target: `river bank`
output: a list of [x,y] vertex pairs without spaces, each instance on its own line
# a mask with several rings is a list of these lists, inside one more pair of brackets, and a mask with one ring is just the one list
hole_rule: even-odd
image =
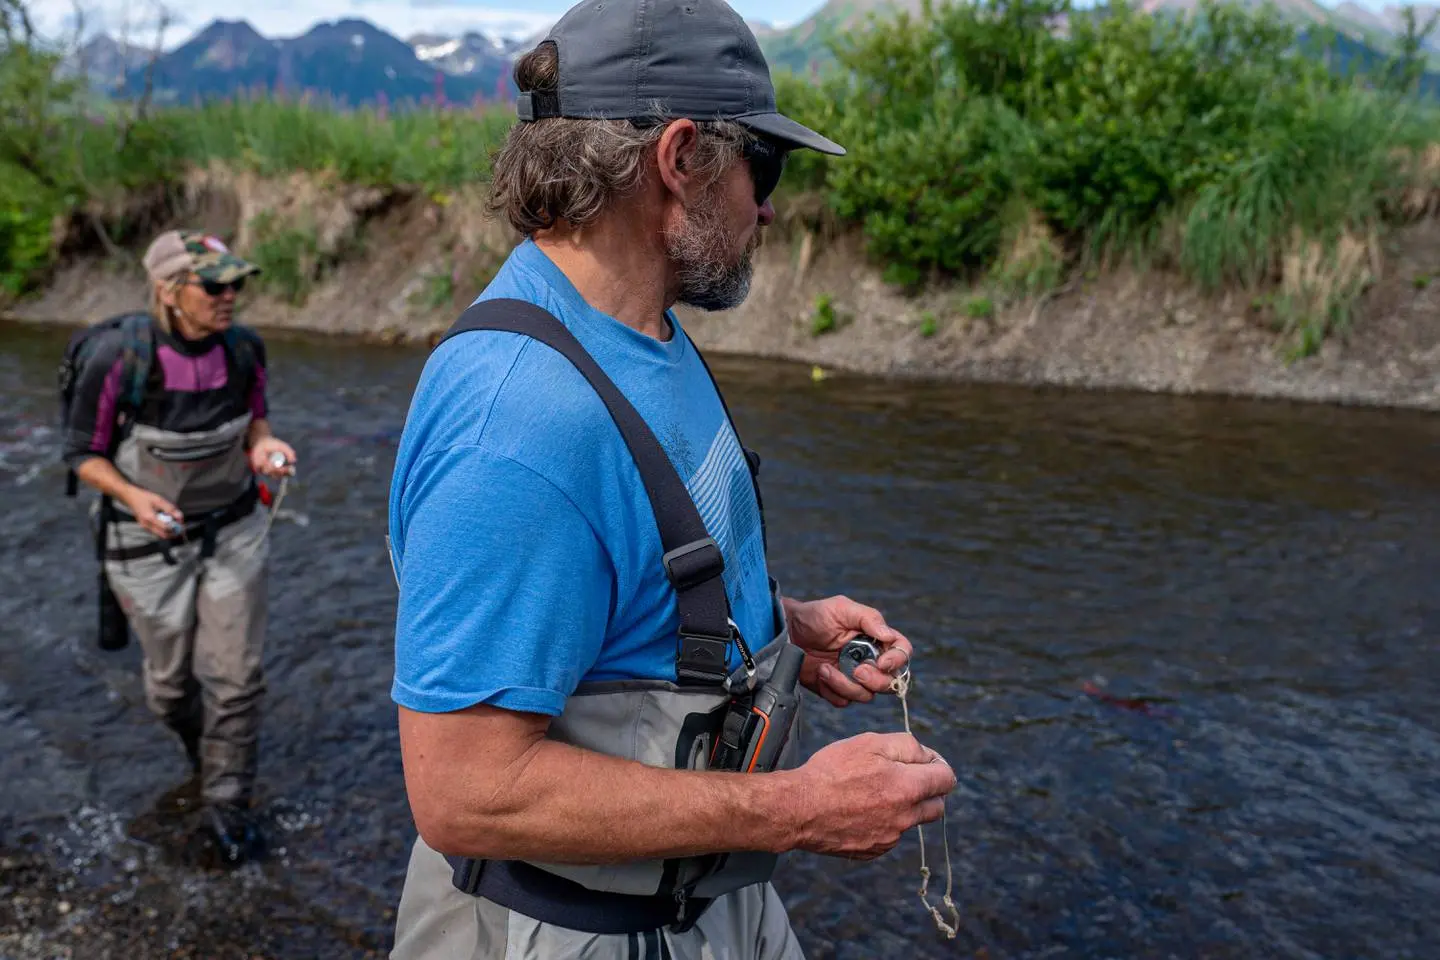
[[[982,286],[934,285],[913,296],[885,282],[854,232],[827,230],[801,208],[776,225],[758,256],[752,295],[740,309],[714,315],[681,308],[678,314],[698,343],[711,351],[812,363],[823,369],[889,377],[1273,398],[1440,410],[1440,282],[1440,221],[1423,219],[1388,235],[1348,334],[1328,337],[1315,356],[1290,361],[1285,354],[1288,339],[1273,329],[1256,291],[1234,290],[1208,296],[1172,271],[1125,268],[1073,276],[1042,296],[1012,299]],[[333,185],[304,174],[268,179],[217,167],[192,173],[166,222],[193,223],[220,234],[268,269],[269,287],[247,298],[245,320],[263,329],[311,331],[392,342],[431,340],[444,330],[494,273],[515,239],[485,214],[478,190],[438,199],[411,192]],[[8,315],[29,322],[89,323],[145,302],[137,250],[106,258],[72,240],[72,251],[41,293],[9,307]]]

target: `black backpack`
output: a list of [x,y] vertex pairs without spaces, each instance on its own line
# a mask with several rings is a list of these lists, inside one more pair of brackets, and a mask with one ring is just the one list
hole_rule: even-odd
[[[121,388],[117,401],[116,416],[120,429],[112,432],[110,456],[140,411],[146,398],[156,350],[152,316],[143,312],[132,312],[113,317],[75,331],[67,344],[57,371],[59,410],[62,431],[68,426],[76,386],[80,373],[106,335],[118,330],[122,338],[121,356],[123,361]],[[255,358],[250,339],[239,326],[232,324],[225,332],[225,346],[235,372],[249,378],[255,366]],[[77,493],[79,481],[72,470],[67,470],[66,495],[73,498]]]

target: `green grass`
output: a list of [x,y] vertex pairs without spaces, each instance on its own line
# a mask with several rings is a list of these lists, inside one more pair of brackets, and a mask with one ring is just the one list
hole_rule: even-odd
[[[81,206],[113,211],[139,191],[173,188],[189,169],[219,162],[235,170],[278,177],[302,170],[346,184],[411,187],[434,197],[489,178],[491,158],[514,118],[501,107],[478,113],[424,109],[389,112],[378,109],[340,111],[318,103],[241,98],[197,106],[155,109],[144,121],[128,125],[118,109],[90,117],[69,109],[64,99],[57,99],[49,114],[32,113],[29,123],[0,127],[0,290],[16,296],[37,283],[51,259],[50,224],[56,215]],[[261,239],[271,269],[264,283],[292,302],[301,302],[314,279],[314,242],[298,228]],[[0,54],[0,107],[20,94],[5,87],[4,54]],[[125,224],[113,216],[108,224],[116,242],[130,241]],[[283,264],[304,259],[309,266]]]
[[815,306],[811,316],[811,332],[813,336],[818,336],[835,331],[839,322],[839,318],[833,302],[833,298],[828,294],[820,294],[816,299]]
[[[144,132],[153,141],[150,164],[171,172],[216,160],[264,175],[281,176],[297,170],[330,174],[343,182],[367,185],[406,185],[437,192],[488,179],[491,151],[500,144],[513,119],[510,113],[498,109],[479,114],[425,110],[387,112],[376,109],[340,111],[318,104],[257,99],[239,99],[227,102],[215,101],[197,108],[170,108],[156,114]],[[103,183],[126,179],[125,159],[103,148],[107,128],[94,127],[97,142],[81,150],[90,180]]]
[[995,306],[993,301],[990,297],[982,295],[969,297],[965,304],[965,314],[971,319],[990,319],[995,314]]
[[265,269],[256,279],[257,287],[272,293],[285,302],[298,306],[304,302],[314,284],[319,267],[319,242],[317,233],[312,226],[281,223],[270,213],[261,213],[250,223],[256,238],[249,255],[257,262],[265,264]]
[[455,295],[454,269],[449,269],[426,274],[422,279],[421,287],[409,297],[411,303],[425,309],[433,310],[448,305]]

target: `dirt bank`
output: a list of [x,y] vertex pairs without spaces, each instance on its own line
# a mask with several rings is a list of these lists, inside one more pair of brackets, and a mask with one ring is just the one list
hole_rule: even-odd
[[[1205,297],[1176,274],[1119,271],[1088,279],[1076,276],[1051,295],[1003,305],[966,289],[938,290],[916,298],[903,297],[881,281],[878,271],[866,266],[858,237],[841,237],[811,256],[766,252],[749,302],[729,315],[683,316],[696,340],[713,349],[794,359],[868,374],[1185,393],[1207,393],[1440,409],[1440,283],[1428,283],[1428,275],[1440,267],[1440,224],[1428,220],[1395,235],[1384,273],[1365,294],[1349,336],[1329,339],[1315,357],[1287,363],[1284,340],[1269,328],[1247,292]],[[838,321],[834,332],[814,334],[817,299],[828,296]]]
[[[780,229],[759,256],[753,293],[741,309],[712,315],[681,309],[681,317],[699,344],[712,350],[805,361],[830,369],[877,375],[1191,393],[1211,393],[1440,409],[1440,280],[1440,221],[1426,220],[1391,235],[1348,337],[1331,337],[1315,357],[1287,363],[1281,342],[1246,291],[1206,297],[1174,274],[1124,271],[1072,279],[1053,294],[1010,303],[970,288],[943,288],[912,298],[884,284],[854,235],[828,236],[798,228]],[[300,329],[391,340],[430,339],[444,329],[492,275],[514,239],[484,214],[479,192],[436,197],[334,184],[308,176],[268,180],[216,168],[192,174],[170,216],[217,232],[285,278],[285,288],[254,297],[247,307],[247,321],[263,328]],[[41,296],[10,308],[14,317],[41,322],[87,323],[144,302],[138,267],[82,249],[72,255]]]

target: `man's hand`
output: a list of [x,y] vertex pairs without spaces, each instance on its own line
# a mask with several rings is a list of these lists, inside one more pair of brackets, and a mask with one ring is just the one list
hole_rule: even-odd
[[[295,472],[296,453],[288,444],[273,436],[265,436],[256,440],[249,450],[249,460],[251,468],[254,472],[270,477],[293,476]],[[283,466],[277,466],[271,461],[277,453],[283,455],[285,462]]]
[[865,733],[824,747],[799,768],[763,774],[666,769],[579,748],[547,737],[550,717],[480,705],[447,713],[422,713],[399,708],[400,745],[408,800],[416,827],[426,843],[441,853],[492,859],[531,859],[570,864],[622,863],[638,859],[686,857],[740,849],[780,853],[796,849],[862,859],[883,855],[910,827],[939,819],[957,778],[947,764],[908,734]]
[[[910,643],[902,634],[889,626],[879,611],[840,595],[822,600],[806,602],[785,599],[784,604],[792,642],[807,652],[799,680],[805,687],[839,708],[853,702],[870,702],[875,694],[885,692],[910,660],[913,651]],[[853,680],[845,676],[836,665],[839,651],[846,642],[861,634],[873,637],[884,649],[875,664],[863,664],[855,670]]]
[[936,752],[918,743],[911,735],[866,733],[825,746],[793,773],[800,780],[806,818],[800,826],[798,848],[817,853],[866,860],[887,853],[911,827],[940,819],[944,813],[944,799],[957,783],[952,769]]
[[[184,518],[182,512],[162,496],[139,487],[131,486],[121,500],[125,507],[132,513],[143,528],[154,535],[166,539],[170,539],[178,535],[180,531],[171,524],[183,524]],[[162,519],[161,513],[167,514],[170,520]]]

